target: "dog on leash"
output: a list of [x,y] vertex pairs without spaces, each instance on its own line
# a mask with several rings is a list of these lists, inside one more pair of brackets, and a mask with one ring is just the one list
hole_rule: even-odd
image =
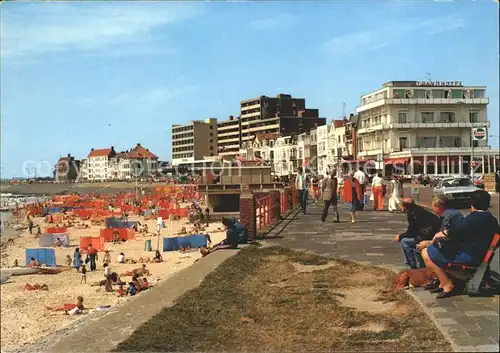
[[420,269],[412,269],[399,272],[394,278],[392,290],[397,291],[404,289],[408,287],[412,287],[416,288],[419,287],[423,287],[432,283],[435,278],[435,274],[431,270],[426,268]]

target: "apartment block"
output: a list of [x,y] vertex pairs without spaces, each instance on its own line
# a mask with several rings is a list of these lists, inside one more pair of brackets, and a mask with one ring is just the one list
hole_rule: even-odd
[[275,97],[261,96],[256,98],[244,100],[240,102],[240,112],[241,142],[252,140],[255,135],[262,134],[270,134],[277,133],[283,136],[289,136],[303,133],[315,128],[326,123],[326,118],[320,118],[318,109],[312,109],[306,108],[305,98],[294,98],[288,94],[279,94]]
[[217,133],[218,127],[216,118],[210,118],[203,121],[199,120],[193,121],[185,125],[172,125],[172,165],[177,165],[183,163],[190,163],[196,160],[202,160],[204,156],[216,156],[218,151],[218,138]]
[[229,116],[228,120],[218,122],[217,132],[218,136],[218,155],[224,159],[229,160],[234,158],[238,155],[241,144],[241,130],[240,117]]

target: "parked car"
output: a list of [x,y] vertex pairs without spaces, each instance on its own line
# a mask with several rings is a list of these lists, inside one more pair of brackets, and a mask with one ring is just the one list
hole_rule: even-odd
[[471,193],[481,189],[475,186],[474,187],[472,180],[467,177],[460,177],[458,178],[445,178],[439,181],[437,185],[433,190],[433,195],[444,195],[448,197],[450,201],[463,202],[469,202]]

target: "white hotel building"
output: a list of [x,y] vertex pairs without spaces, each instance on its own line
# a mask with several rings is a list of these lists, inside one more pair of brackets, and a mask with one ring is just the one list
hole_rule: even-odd
[[472,141],[472,128],[483,128],[487,131],[490,125],[487,116],[488,97],[484,86],[463,86],[461,82],[439,82],[393,81],[385,84],[379,90],[362,96],[360,104],[356,111],[359,115],[356,140],[357,160],[375,160],[384,163],[386,173],[391,172],[393,165],[405,169],[405,174],[460,174],[469,172],[470,161],[474,160],[479,166],[476,173],[493,173],[499,168],[499,151],[490,149],[488,142],[488,133],[483,141]]

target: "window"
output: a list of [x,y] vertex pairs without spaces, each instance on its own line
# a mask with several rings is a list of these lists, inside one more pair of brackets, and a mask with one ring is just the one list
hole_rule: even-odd
[[426,90],[425,93],[425,98],[427,99],[431,99],[433,98],[433,94],[432,90]]
[[398,112],[398,123],[406,123],[407,121],[407,112]]
[[461,144],[461,138],[458,136],[444,136],[439,138],[440,144],[439,142],[440,147],[462,147]]
[[414,98],[426,98],[426,92],[428,91],[424,90],[423,90],[419,89],[421,90],[413,90],[414,94],[413,95]]
[[213,133],[211,131],[210,134],[211,138],[213,135]]
[[483,89],[477,89],[479,90],[474,90],[473,93],[473,97],[476,98],[484,98],[485,96],[485,90]]
[[432,148],[436,147],[436,137],[417,137],[417,147],[420,148]]
[[455,122],[455,113],[453,112],[441,112],[441,117],[440,115],[441,121],[441,122],[446,123],[451,123]]
[[477,111],[470,111],[469,114],[469,119],[471,123],[474,123],[479,122],[479,115]]
[[402,150],[408,148],[408,144],[407,141],[408,141],[407,137],[400,137],[399,140],[399,149]]
[[432,112],[423,112],[421,113],[422,119],[422,123],[433,123],[434,121],[434,113]]
[[210,139],[209,142],[212,143],[213,143],[213,139]]

